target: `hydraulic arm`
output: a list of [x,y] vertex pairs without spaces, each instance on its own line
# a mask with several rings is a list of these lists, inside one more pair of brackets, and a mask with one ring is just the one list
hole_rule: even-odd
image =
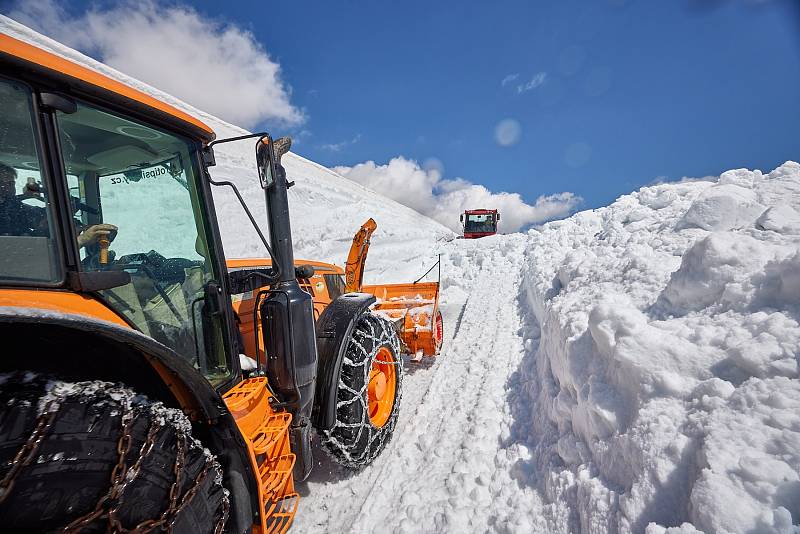
[[377,226],[376,222],[371,218],[364,223],[354,237],[348,256],[346,263],[345,274],[345,284],[347,293],[357,292],[361,291],[363,280],[364,268],[370,244],[370,237]]

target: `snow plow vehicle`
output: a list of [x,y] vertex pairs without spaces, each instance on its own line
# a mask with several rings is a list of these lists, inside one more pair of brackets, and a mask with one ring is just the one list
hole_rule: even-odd
[[474,210],[466,210],[460,217],[463,229],[463,238],[468,239],[474,239],[494,235],[496,234],[500,217],[498,210],[476,209]]
[[[371,293],[327,293],[324,308],[299,283],[329,273],[295,266],[289,218],[286,174],[280,160],[292,144],[288,138],[273,140],[266,132],[221,140],[200,120],[137,89],[10,36],[0,34],[0,340],[0,521],[8,531],[232,533],[275,533],[289,530],[299,502],[294,482],[307,478],[312,468],[312,431],[343,466],[357,470],[378,457],[395,428],[404,370],[397,331],[391,322],[369,308],[378,300]],[[231,187],[269,254],[269,265],[228,267],[212,200],[211,187]],[[254,141],[258,178],[266,199],[269,233],[263,235],[234,184],[211,178],[216,144]],[[257,326],[250,337],[239,332],[232,300],[250,301]],[[251,369],[240,353],[264,354]]]

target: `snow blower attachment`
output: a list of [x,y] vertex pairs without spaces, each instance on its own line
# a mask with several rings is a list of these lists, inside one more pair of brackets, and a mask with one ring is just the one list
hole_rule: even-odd
[[[443,321],[438,307],[441,266],[440,258],[425,274],[413,283],[401,284],[362,285],[364,270],[370,243],[370,237],[377,227],[376,222],[370,218],[354,236],[345,267],[345,289],[348,293],[362,292],[374,295],[377,300],[371,307],[374,312],[394,324],[401,340],[404,351],[412,355],[412,361],[420,361],[423,356],[435,356],[439,354],[443,338]],[[436,282],[420,282],[437,267],[438,278]]]
[[[331,303],[343,295],[367,294],[374,297],[369,310],[393,325],[399,337],[401,350],[411,355],[413,361],[419,361],[423,356],[434,357],[440,353],[443,340],[443,321],[439,306],[441,263],[440,259],[417,280],[411,283],[362,285],[363,277],[372,233],[378,228],[374,219],[368,219],[354,236],[344,270],[335,265],[317,261],[299,260],[295,261],[295,275],[301,288],[311,296],[319,331],[319,319]],[[233,307],[236,314],[245,354],[259,361],[264,361],[264,347],[260,345],[257,325],[259,321],[256,304],[256,293],[250,292],[233,296]],[[249,270],[267,272],[271,269],[271,259],[232,259],[227,261],[228,269],[232,272]],[[437,281],[422,282],[435,268],[437,272]]]
[[412,361],[420,361],[423,356],[433,357],[439,354],[443,339],[443,326],[442,315],[438,308],[439,282],[424,282],[422,283],[378,285],[363,286],[362,291],[375,295],[377,300],[372,309],[377,314],[392,322],[398,331],[404,348],[412,357]]
[[[5,343],[0,360],[0,521],[7,531],[167,531],[177,533],[283,533],[289,529],[299,504],[294,480],[307,477],[312,467],[311,431],[316,430],[329,453],[346,467],[360,469],[378,456],[392,434],[398,416],[403,374],[400,342],[393,324],[369,308],[377,299],[369,293],[346,293],[341,269],[319,263],[294,265],[285,169],[280,162],[292,144],[288,137],[274,140],[265,132],[218,140],[205,123],[145,93],[10,36],[0,34],[0,193],[26,220],[0,220],[0,337]],[[211,178],[216,144],[254,140],[258,175],[267,207],[269,234],[264,234],[233,183]],[[226,261],[210,190],[218,185],[232,188],[269,258]],[[38,190],[37,198],[19,199],[15,193],[27,185]]]

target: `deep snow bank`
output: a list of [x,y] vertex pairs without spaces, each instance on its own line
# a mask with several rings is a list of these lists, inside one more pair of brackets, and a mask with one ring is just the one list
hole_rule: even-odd
[[800,333],[800,164],[789,162],[765,176],[759,171],[737,170],[724,173],[717,182],[699,181],[658,185],[624,196],[606,208],[584,212],[530,232],[523,292],[542,332],[533,367],[522,370],[535,385],[529,391],[535,439],[530,440],[541,472],[540,483],[546,498],[563,506],[573,532],[663,532],[663,528],[683,525],[683,532],[789,532],[800,520],[800,385],[798,363]]
[[[368,218],[373,217],[379,225],[374,237],[364,283],[407,281],[422,273],[434,262],[438,244],[455,236],[449,229],[409,208],[365,188],[312,161],[290,153],[284,159],[288,179],[297,182],[289,191],[291,219],[296,257],[332,262],[343,266],[353,235]],[[92,59],[0,14],[0,32],[33,44],[125,83],[187,112],[203,121],[214,130],[218,138],[242,135],[248,132],[189,105],[174,97]],[[258,177],[254,161],[255,140],[218,145],[215,149],[217,166],[210,169],[215,180],[225,179],[236,183],[262,228],[267,229],[264,195],[258,184]],[[232,192],[226,188],[214,188],[214,198],[227,257],[266,257],[266,252]],[[153,206],[154,217],[162,218],[165,226],[177,224],[162,213],[168,204],[167,198],[162,206]]]

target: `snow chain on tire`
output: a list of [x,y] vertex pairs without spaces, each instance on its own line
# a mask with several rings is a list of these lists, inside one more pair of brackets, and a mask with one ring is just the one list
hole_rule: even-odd
[[[349,468],[358,469],[371,463],[380,453],[389,441],[395,428],[402,392],[403,366],[400,348],[400,340],[392,323],[370,313],[365,313],[359,319],[349,340],[343,360],[337,390],[336,420],[333,427],[323,433],[322,442],[327,451],[341,464]],[[396,388],[394,404],[391,414],[387,422],[379,428],[373,425],[369,417],[368,400],[369,379],[371,367],[381,347],[386,347],[391,351],[396,369]]]
[[182,412],[151,401],[122,386],[100,381],[67,383],[28,373],[0,375],[0,505],[0,516],[7,527],[30,530],[71,533],[82,532],[207,532],[222,533],[229,511],[228,492],[222,486],[222,470],[218,461],[191,436],[191,424]]

